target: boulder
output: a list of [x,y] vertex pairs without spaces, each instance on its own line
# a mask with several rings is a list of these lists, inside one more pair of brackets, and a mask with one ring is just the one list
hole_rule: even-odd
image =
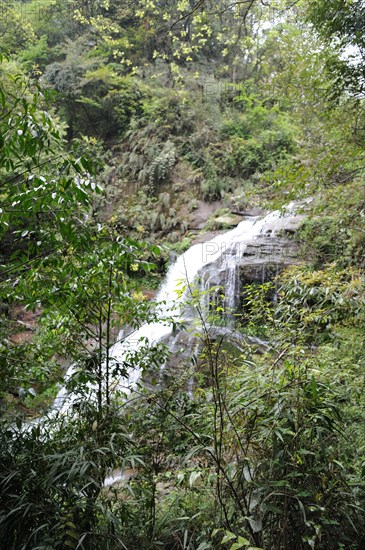
[[228,214],[218,217],[214,220],[215,224],[225,226],[234,227],[238,225],[242,220],[242,216],[235,214]]

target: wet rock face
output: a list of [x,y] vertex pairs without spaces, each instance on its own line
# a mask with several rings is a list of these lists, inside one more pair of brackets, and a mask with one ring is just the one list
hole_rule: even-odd
[[225,307],[232,310],[239,307],[242,288],[245,284],[258,283],[263,283],[271,280],[287,267],[301,263],[300,256],[299,244],[295,239],[295,233],[305,216],[295,215],[277,219],[263,226],[262,231],[251,239],[229,245],[219,259],[205,267],[201,273],[201,289],[205,292],[214,287],[220,286],[224,290],[225,298]]
[[262,233],[254,240],[248,243],[239,262],[239,277],[241,284],[247,284],[256,282],[261,283],[271,280],[286,267],[300,263],[300,255],[299,244],[295,239],[295,232],[306,217],[299,215],[279,219],[272,223],[265,226]]
[[299,256],[299,245],[294,239],[290,239],[286,237],[278,237],[274,235],[271,237],[259,237],[255,242],[248,244],[247,249],[245,250],[239,263],[239,276],[241,284],[258,283],[262,283],[271,280],[286,267],[300,263]]

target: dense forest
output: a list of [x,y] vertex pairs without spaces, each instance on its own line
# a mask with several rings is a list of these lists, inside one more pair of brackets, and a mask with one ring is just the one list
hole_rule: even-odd
[[[2,0],[0,12],[0,550],[239,549],[254,550],[365,549],[365,525],[365,4],[357,0]],[[219,250],[213,279],[202,258],[195,270],[198,246],[227,246],[242,233],[244,247],[235,270]],[[173,301],[157,291],[176,265],[195,275],[173,283]],[[115,346],[133,342],[137,342],[118,355]],[[148,338],[155,329],[165,337]]]

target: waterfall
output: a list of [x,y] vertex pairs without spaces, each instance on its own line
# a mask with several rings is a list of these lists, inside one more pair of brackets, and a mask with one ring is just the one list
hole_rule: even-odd
[[[285,228],[288,224],[297,225],[301,218],[293,212],[295,204],[291,203],[281,211],[275,211],[262,218],[257,217],[244,220],[235,228],[214,238],[207,242],[194,245],[181,255],[169,269],[164,282],[156,297],[156,301],[160,303],[158,313],[159,318],[171,317],[179,321],[183,321],[193,313],[186,306],[186,299],[189,292],[180,293],[176,292],[182,285],[188,288],[199,279],[200,289],[202,293],[201,308],[208,311],[211,298],[208,291],[213,287],[218,286],[224,289],[224,309],[234,309],[237,305],[240,287],[239,266],[246,256],[252,263],[252,252],[248,253],[248,247],[254,245],[262,239],[273,239],[279,230]],[[132,334],[123,339],[121,334],[118,341],[110,348],[110,356],[115,363],[122,363],[128,352],[137,352],[142,346],[141,341],[148,342],[151,346],[172,335],[173,326],[162,321],[145,324]],[[119,380],[115,382],[115,387],[123,390],[127,394],[133,390],[141,376],[141,369],[136,367],[128,374],[128,379],[123,382]],[[56,398],[56,408],[61,409],[66,409],[72,399],[63,387]],[[66,374],[66,379],[74,373],[76,367],[72,366]],[[260,261],[260,257],[253,260]]]

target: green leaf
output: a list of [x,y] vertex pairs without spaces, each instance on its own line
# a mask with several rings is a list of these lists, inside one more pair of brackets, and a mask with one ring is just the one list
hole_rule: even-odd
[[238,537],[233,533],[229,531],[225,531],[225,534],[221,542],[221,544],[224,544]]
[[250,545],[250,543],[246,538],[239,536],[237,542],[233,543],[230,549],[231,550],[238,550],[238,549],[246,547]]

